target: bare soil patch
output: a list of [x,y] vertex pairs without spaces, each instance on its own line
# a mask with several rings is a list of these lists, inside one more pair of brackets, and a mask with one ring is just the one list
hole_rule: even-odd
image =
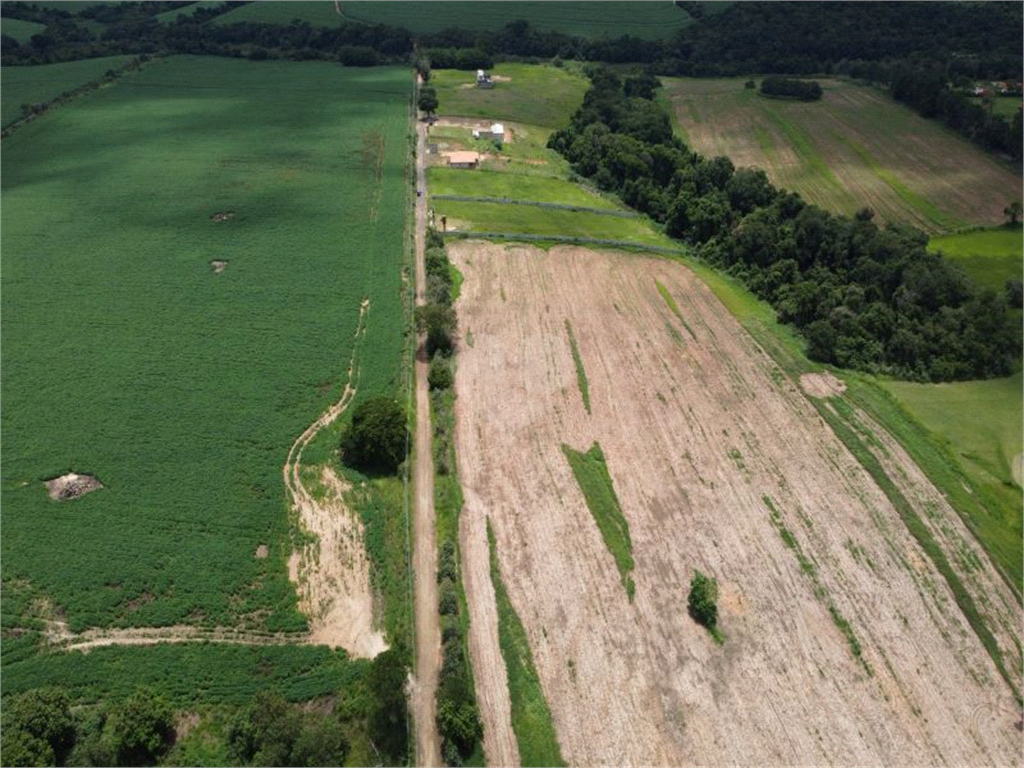
[[[501,570],[512,602],[524,625],[565,759],[573,765],[635,765],[1018,764],[1022,745],[1019,707],[936,571],[883,493],[823,422],[796,382],[776,382],[777,367],[703,284],[680,263],[558,246],[549,251],[463,240],[448,247],[465,280],[457,307],[461,326],[475,341],[460,350],[456,433],[460,477],[464,486],[463,537],[491,518]],[[559,445],[584,450],[598,440],[634,542],[636,596],[632,605]],[[721,647],[686,614],[686,594],[695,568],[719,579],[720,627],[727,639]],[[984,562],[977,578],[998,608],[981,606],[999,626],[1022,624],[1021,607]],[[472,633],[487,599],[485,564],[463,557]],[[564,321],[570,320],[589,383],[592,414],[584,410]],[[816,576],[809,576],[775,525],[765,499],[769,499]],[[829,604],[848,622],[861,647],[860,660],[832,618]],[[696,338],[691,337],[660,296],[655,281],[667,287]]]
[[[304,531],[313,535],[315,540],[294,551],[288,561],[289,576],[298,591],[300,608],[309,618],[311,643],[345,648],[350,655],[372,658],[387,648],[382,632],[375,626],[372,594],[362,521],[345,503],[344,496],[349,487],[328,467],[319,467],[318,478],[322,492],[315,497],[304,484],[301,460],[303,449],[321,429],[333,422],[349,405],[356,391],[351,384],[347,384],[340,400],[333,405],[297,438],[290,451],[283,470],[285,484]],[[369,300],[361,303],[357,336],[364,332]],[[351,383],[355,359],[349,365],[349,379]]]
[[215,273],[220,273],[224,271],[226,267],[228,262],[223,260],[214,260],[210,262],[211,269]]
[[824,398],[842,394],[846,388],[845,383],[828,371],[816,373],[809,373],[800,375],[800,384],[805,393],[813,397]]
[[227,221],[235,217],[235,212],[230,210],[215,213],[210,217],[211,221],[218,223],[222,222]]
[[268,545],[262,544],[258,546],[254,556],[257,559],[266,559],[269,553]]
[[56,500],[68,500],[80,497],[103,487],[102,483],[96,478],[87,474],[69,473],[45,482],[50,498]]

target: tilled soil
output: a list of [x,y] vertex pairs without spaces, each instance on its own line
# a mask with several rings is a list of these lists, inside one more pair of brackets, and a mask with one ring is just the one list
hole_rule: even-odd
[[[703,284],[680,263],[561,246],[549,250],[466,241],[448,245],[465,278],[457,308],[463,337],[456,380],[458,468],[465,493],[463,539],[490,517],[505,585],[526,630],[565,759],[576,765],[681,765],[1020,764],[1020,709],[937,572],[887,499],[818,415],[797,383],[787,379]],[[635,600],[631,603],[559,445],[585,450],[600,442],[633,541]],[[696,568],[718,579],[721,646],[686,613],[687,588]],[[484,558],[463,559],[472,633],[493,597]],[[1002,627],[1022,624],[1021,607],[998,578],[985,578]],[[584,409],[564,321],[570,320],[588,381],[592,414]],[[831,613],[848,622],[862,650],[859,659]],[[678,306],[681,322],[659,294],[655,280],[665,286]],[[783,525],[805,559],[803,568],[776,525]],[[478,688],[490,684],[485,670],[475,669]],[[908,471],[918,489],[928,480]]]

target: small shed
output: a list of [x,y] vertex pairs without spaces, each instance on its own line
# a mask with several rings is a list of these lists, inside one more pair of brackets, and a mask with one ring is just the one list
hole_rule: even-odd
[[476,83],[478,88],[493,88],[493,83],[490,74],[480,68],[477,72],[477,78]]
[[471,151],[456,151],[449,154],[449,168],[475,169],[478,165],[479,161],[479,154]]
[[499,147],[503,145],[505,133],[503,125],[499,123],[495,123],[488,128],[472,129],[472,135],[474,139],[493,140]]

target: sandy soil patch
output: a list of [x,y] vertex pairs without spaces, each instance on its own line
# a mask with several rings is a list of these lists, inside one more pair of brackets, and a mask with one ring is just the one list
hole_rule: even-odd
[[211,269],[215,273],[220,273],[224,271],[227,265],[227,261],[221,260],[214,260],[210,262]]
[[511,82],[512,78],[507,76],[495,75],[491,76],[492,81],[497,82]]
[[235,217],[235,212],[230,210],[215,213],[210,217],[211,221],[218,223],[222,222],[227,221]]
[[[292,446],[283,469],[284,480],[302,528],[315,536],[315,541],[293,552],[288,561],[289,576],[298,591],[300,608],[309,618],[311,643],[343,648],[354,656],[372,658],[387,648],[382,634],[374,624],[373,598],[369,577],[369,561],[365,551],[363,524],[356,514],[347,508],[343,496],[349,487],[328,467],[319,468],[320,493],[315,496],[303,483],[302,450],[321,429],[334,421],[350,404],[356,390],[347,384],[342,397],[304,431]],[[369,301],[363,300],[356,336],[364,332]],[[350,382],[355,360],[349,366]]]
[[69,473],[59,477],[44,482],[50,498],[56,500],[68,500],[80,497],[103,487],[102,483],[93,476],[86,474]]
[[266,559],[269,553],[268,545],[262,544],[257,547],[254,557],[257,559]]
[[842,394],[846,388],[845,383],[830,372],[809,373],[800,375],[800,385],[806,394],[819,398],[826,398]]
[[[456,440],[464,492],[463,533],[491,518],[503,577],[525,627],[565,759],[575,765],[1018,764],[1021,750],[1020,709],[938,574],[883,494],[823,422],[795,382],[774,382],[775,365],[700,281],[680,263],[566,247],[536,248],[465,241],[448,246],[465,279],[457,308],[462,329],[475,340],[459,352]],[[598,440],[632,536],[636,595],[631,604],[559,444],[583,450]],[[722,647],[686,613],[686,594],[694,568],[719,578]],[[490,583],[483,563],[463,559],[473,633]],[[584,411],[564,321],[570,320],[589,383],[592,414]],[[764,498],[769,498],[816,574],[818,589],[777,530]],[[863,664],[832,620],[829,603],[848,621],[862,648]],[[658,292],[656,280],[669,290],[693,334],[677,320]],[[1022,621],[1020,606],[1011,601],[992,614]],[[1000,580],[985,578],[1001,603]]]

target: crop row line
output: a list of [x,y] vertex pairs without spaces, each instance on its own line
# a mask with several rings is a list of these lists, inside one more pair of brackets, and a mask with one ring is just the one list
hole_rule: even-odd
[[675,256],[690,255],[684,248],[671,248],[624,240],[585,237],[577,236],[531,234],[519,233],[503,233],[468,231],[447,231],[444,236],[461,239],[468,239],[475,238],[497,240],[532,242],[552,242],[585,245],[602,245],[633,249]]
[[522,200],[503,197],[483,197],[452,195],[435,195],[430,196],[435,200],[507,204],[533,206],[542,208],[592,213],[616,217],[633,219],[641,218],[640,214],[632,211],[615,210],[546,202]]

